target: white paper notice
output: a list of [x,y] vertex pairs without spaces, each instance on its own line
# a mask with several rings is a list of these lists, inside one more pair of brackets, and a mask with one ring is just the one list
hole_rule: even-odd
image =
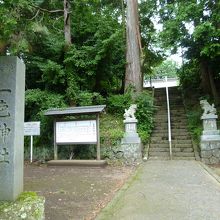
[[69,143],[97,143],[97,135],[96,120],[85,120],[81,121],[68,121],[56,122],[56,143],[64,143],[62,144]]

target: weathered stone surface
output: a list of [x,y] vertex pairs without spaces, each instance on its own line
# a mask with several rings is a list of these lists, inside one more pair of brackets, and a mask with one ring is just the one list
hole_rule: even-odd
[[212,156],[212,151],[201,151],[201,157],[204,158],[211,158]]
[[216,112],[217,112],[215,107],[214,104],[210,105],[207,100],[201,100],[200,103],[201,106],[204,111],[202,117],[202,119],[207,118],[211,118],[215,117],[217,118]]
[[29,220],[44,220],[45,218],[44,210],[45,198],[37,196],[36,193],[32,192],[25,192],[14,202],[0,202],[0,220],[20,220],[24,219]]
[[128,119],[124,120],[125,128],[125,132],[124,136],[121,141],[121,150],[123,153],[123,157],[125,161],[127,164],[131,164],[136,163],[136,162],[141,160],[142,158],[141,140],[137,132],[137,120],[134,118],[126,118]]
[[209,150],[220,149],[220,139],[219,142],[217,141],[211,141],[213,140],[205,141],[201,140],[200,147],[201,145],[201,150]]
[[142,159],[142,145],[138,143],[132,143],[128,144],[123,144],[121,145],[121,149],[123,153],[123,157],[125,161],[126,164],[130,165],[136,163],[140,163]]
[[210,160],[207,158],[201,158],[201,161],[206,164],[210,164]]
[[132,104],[129,108],[130,109],[125,109],[125,111],[124,116],[125,120],[136,120],[135,114],[137,107],[137,105],[136,104]]
[[212,152],[212,153],[215,157],[220,159],[220,148],[218,149],[214,149]]
[[217,127],[216,118],[211,118],[207,119],[203,119],[203,125],[204,131],[213,131],[217,130]]
[[140,144],[141,142],[141,141],[137,132],[137,120],[135,119],[127,119],[129,120],[124,120],[125,128],[125,132],[124,136],[121,141],[122,144],[127,144],[131,143],[133,144],[137,143]]
[[25,65],[16,57],[0,57],[0,73],[1,77],[0,84],[0,200],[15,200],[18,195],[23,191],[23,141],[24,137],[23,133],[24,129],[24,103],[25,81]]
[[201,153],[201,157],[203,162],[207,164],[216,164],[220,162],[220,148],[218,149],[206,150],[202,150]]
[[211,165],[212,164],[218,164],[219,162],[219,158],[218,158],[214,156],[212,156],[209,160]]

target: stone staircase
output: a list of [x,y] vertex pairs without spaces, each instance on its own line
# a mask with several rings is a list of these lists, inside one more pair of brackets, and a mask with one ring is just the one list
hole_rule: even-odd
[[[195,160],[195,157],[192,143],[190,134],[187,130],[187,120],[182,99],[181,94],[176,87],[169,88],[170,105],[171,119],[172,145],[173,159]],[[166,97],[166,91],[164,87],[160,89],[155,89],[155,106],[157,106],[157,111],[155,115],[155,126],[153,132],[151,136],[151,140],[149,150],[149,159],[170,159],[169,149],[168,132],[167,108]]]

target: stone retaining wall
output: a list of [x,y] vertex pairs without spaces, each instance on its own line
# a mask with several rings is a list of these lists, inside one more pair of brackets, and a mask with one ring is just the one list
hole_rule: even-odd
[[208,141],[201,141],[201,145],[200,143],[201,149],[201,158],[202,162],[206,163],[207,164],[216,164],[220,163],[220,142],[219,140],[217,141],[212,140]]

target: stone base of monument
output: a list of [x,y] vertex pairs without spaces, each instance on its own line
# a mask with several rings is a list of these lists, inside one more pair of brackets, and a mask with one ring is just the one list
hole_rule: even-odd
[[39,196],[34,192],[25,192],[20,195],[18,199],[13,202],[4,202],[6,203],[1,202],[0,205],[0,219],[3,220],[7,220],[11,219],[16,220],[20,219],[33,220],[45,220],[45,207],[44,209],[45,202],[45,198],[41,196]]
[[135,119],[126,119],[128,120],[124,120],[125,128],[125,132],[124,136],[121,141],[121,150],[123,153],[123,159],[124,159],[126,164],[130,165],[140,163],[142,160],[142,147],[141,140],[137,132],[137,128],[136,123],[137,125],[137,120]]
[[52,161],[48,161],[47,165],[50,166],[75,166],[92,167],[105,167],[107,164],[108,163],[104,160],[50,160]]
[[201,139],[200,145],[201,151],[201,158],[202,162],[206,163],[207,164],[216,164],[220,163],[220,135],[216,135],[206,136],[203,135]]
[[123,153],[123,159],[125,164],[130,165],[138,164],[142,162],[142,144],[140,143],[122,143],[121,146],[121,150]]
[[217,129],[217,122],[216,124],[217,115],[209,114],[207,115],[201,117],[201,118],[203,121],[203,127],[204,129],[202,134],[200,143],[201,153],[201,161],[207,164],[216,164],[220,162],[220,131],[218,130]]

